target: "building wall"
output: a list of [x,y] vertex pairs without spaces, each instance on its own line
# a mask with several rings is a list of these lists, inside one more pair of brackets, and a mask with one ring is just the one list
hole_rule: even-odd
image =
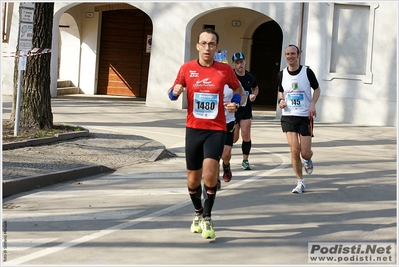
[[[183,97],[174,103],[168,99],[166,91],[172,85],[180,66],[185,62],[197,57],[195,46],[197,36],[203,24],[216,24],[216,29],[220,34],[222,49],[228,50],[228,55],[239,49],[250,54],[251,35],[257,26],[268,20],[275,20],[280,26],[283,33],[283,50],[289,44],[297,44],[302,29],[302,54],[301,63],[310,66],[319,80],[321,91],[321,96],[317,105],[318,114],[315,120],[321,122],[348,123],[363,125],[397,126],[397,36],[398,2],[372,2],[368,4],[305,2],[303,17],[303,29],[299,28],[301,15],[300,2],[279,2],[275,3],[259,2],[215,2],[205,4],[198,2],[126,2],[144,11],[151,19],[153,24],[153,43],[151,51],[150,67],[146,101],[147,106],[181,109],[187,106]],[[80,34],[80,61],[74,72],[78,72],[78,85],[84,94],[96,94],[101,14],[93,10],[94,6],[107,3],[85,3],[55,2],[55,8],[52,57],[52,79],[51,90],[52,96],[56,98],[56,87],[58,56],[58,36],[59,32],[58,25],[62,14],[66,12],[74,18]],[[2,94],[12,94],[14,59],[2,57]],[[9,42],[2,44],[3,51],[10,52],[15,51],[18,31],[18,11],[19,3],[15,3],[10,18],[11,30],[9,34]],[[241,20],[242,24],[238,29],[230,28],[233,19]],[[283,52],[281,58],[281,67],[287,67]],[[86,12],[93,12],[93,18],[85,18]],[[277,117],[281,114],[277,108]]]
[[2,86],[1,88],[2,94],[11,95],[13,94],[13,86],[14,68],[14,64],[15,60],[13,57],[16,50],[18,37],[19,15],[18,11],[19,9],[19,3],[14,3],[12,2],[7,5],[6,16],[6,25],[2,25],[6,28],[7,42],[2,43],[2,62],[1,66]]
[[[321,3],[309,5],[304,43],[304,57],[302,63],[310,66],[315,72],[319,79],[322,95],[317,105],[318,109],[317,120],[325,122],[342,122],[363,125],[396,125],[397,117],[397,59],[395,55],[397,48],[397,11],[398,7],[396,3],[372,3],[366,6],[358,3],[336,5],[329,3]],[[332,12],[335,12],[335,18],[332,18]],[[321,24],[319,18],[325,18]],[[387,21],[387,17],[393,18]]]

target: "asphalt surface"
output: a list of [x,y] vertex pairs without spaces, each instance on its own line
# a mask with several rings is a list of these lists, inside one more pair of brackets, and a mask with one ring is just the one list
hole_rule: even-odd
[[[187,191],[184,153],[185,111],[148,107],[143,102],[127,98],[71,96],[65,96],[52,100],[54,121],[81,126],[89,130],[91,136],[43,145],[3,151],[3,193],[5,183],[20,180],[61,180],[56,183],[3,197],[3,265],[234,265],[318,265],[309,260],[308,246],[311,242],[341,244],[345,243],[394,244],[394,262],[373,260],[368,263],[396,266],[397,217],[397,127],[375,127],[335,124],[315,123],[313,146],[314,174],[305,177],[307,191],[301,195],[291,193],[295,180],[290,161],[289,147],[273,112],[255,110],[252,128],[252,148],[250,158],[252,170],[246,172],[240,168],[241,160],[240,140],[233,148],[232,169],[234,178],[228,183],[222,182],[222,190],[218,191],[212,215],[216,233],[216,240],[207,240],[189,231],[193,210]],[[3,119],[9,115],[11,98],[3,97]],[[18,169],[25,169],[25,173],[18,174]],[[339,264],[336,259],[328,265]]]

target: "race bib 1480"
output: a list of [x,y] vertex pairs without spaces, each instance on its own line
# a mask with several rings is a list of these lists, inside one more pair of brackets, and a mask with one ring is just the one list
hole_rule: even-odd
[[219,96],[218,94],[210,94],[198,93],[194,93],[194,104],[193,113],[194,117],[199,118],[208,119],[212,119],[216,118],[218,114],[218,110]]

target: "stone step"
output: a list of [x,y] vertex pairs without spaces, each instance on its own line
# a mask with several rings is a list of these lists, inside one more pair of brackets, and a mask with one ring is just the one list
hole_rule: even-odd
[[57,88],[70,87],[71,87],[71,81],[69,80],[57,80]]
[[79,88],[74,86],[73,85],[70,80],[57,80],[57,95],[77,94],[81,93],[80,92]]
[[80,91],[78,87],[60,87],[62,88],[57,88],[57,95],[61,95],[74,94],[79,94],[79,90]]

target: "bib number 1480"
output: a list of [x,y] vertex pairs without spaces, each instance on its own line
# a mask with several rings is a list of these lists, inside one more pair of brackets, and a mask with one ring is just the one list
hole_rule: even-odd
[[218,94],[210,94],[198,93],[194,93],[194,108],[193,113],[196,118],[211,119],[213,119],[217,117],[218,111],[218,107],[219,99]]
[[213,102],[202,102],[198,101],[197,104],[197,109],[209,110],[213,110],[215,109],[215,105],[217,105]]

